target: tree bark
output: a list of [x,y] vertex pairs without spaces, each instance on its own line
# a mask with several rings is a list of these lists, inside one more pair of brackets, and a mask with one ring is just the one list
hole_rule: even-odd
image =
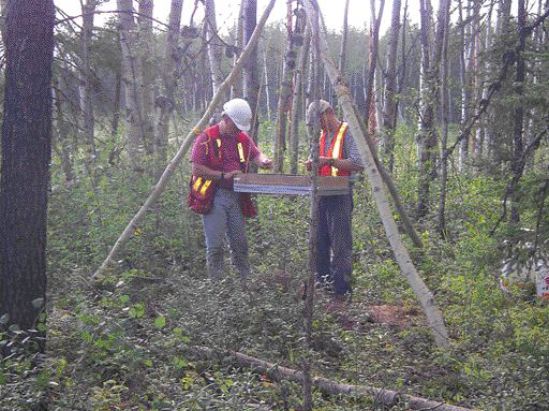
[[154,152],[154,112],[155,93],[154,86],[155,82],[154,63],[155,59],[153,41],[153,18],[154,0],[140,0],[138,11],[139,15],[137,20],[139,36],[138,43],[138,51],[141,70],[140,77],[141,91],[140,95],[143,127],[143,143],[148,155]]
[[2,38],[2,42],[5,44],[6,39],[5,38],[6,15],[7,11],[7,6],[8,0],[0,0],[0,10],[1,14],[0,21],[0,31]]
[[68,138],[69,134],[69,126],[67,123],[65,116],[65,101],[64,90],[68,88],[62,82],[65,76],[61,75],[53,78],[53,89],[55,97],[55,107],[56,111],[55,120],[56,130],[58,138],[57,139],[59,155],[61,159],[61,164],[65,177],[65,185],[69,187],[74,183],[74,173],[72,165],[71,154],[69,148],[70,143]]
[[167,157],[167,152],[169,125],[169,118],[175,107],[175,91],[177,90],[178,78],[178,68],[181,62],[181,57],[178,48],[178,40],[180,31],[183,0],[172,0],[169,17],[169,25],[166,40],[164,56],[164,69],[162,75],[162,80],[163,88],[162,95],[155,99],[155,106],[156,116],[154,132],[154,136],[156,159],[156,163],[159,165],[165,164]]
[[264,80],[265,94],[266,103],[267,117],[270,122],[272,118],[271,111],[271,107],[270,100],[271,102],[270,93],[270,84],[271,84],[269,75],[268,70],[268,62],[267,55],[266,51],[264,51],[263,60],[264,72],[264,76],[265,82]]
[[420,82],[419,113],[419,120],[418,129],[416,137],[418,169],[418,199],[416,212],[418,217],[425,217],[429,211],[430,193],[430,175],[432,166],[431,159],[431,143],[433,139],[433,104],[431,90],[430,78],[431,72],[431,21],[429,0],[420,0],[420,13],[421,59]]
[[376,70],[378,49],[379,29],[384,8],[384,0],[381,0],[378,15],[376,18],[375,9],[375,0],[371,0],[371,11],[372,17],[369,41],[369,59],[366,84],[365,97],[366,117],[373,120],[372,122],[368,121],[368,132],[372,135],[375,130],[375,125],[371,123],[375,122],[375,103],[374,92],[375,74]]
[[304,355],[302,361],[302,372],[303,410],[308,411],[313,409],[312,384],[312,370],[313,358],[311,354],[312,350],[312,329],[314,309],[314,302],[315,284],[317,273],[318,245],[317,243],[320,212],[319,207],[320,198],[317,191],[319,176],[319,154],[320,150],[318,137],[321,131],[320,118],[318,108],[320,96],[320,70],[321,62],[320,45],[319,12],[312,16],[308,16],[311,35],[311,83],[310,98],[315,104],[311,116],[312,123],[308,125],[311,152],[312,166],[311,172],[312,176],[312,186],[310,210],[309,233],[308,243],[309,247],[308,272],[305,280],[306,290],[303,311],[304,349]]
[[390,172],[392,173],[394,165],[394,137],[397,121],[397,75],[396,71],[397,57],[397,50],[399,38],[400,22],[400,16],[401,0],[393,0],[393,4],[391,25],[387,59],[385,90],[383,117],[383,132],[384,140],[383,144],[385,161]]
[[[516,61],[515,92],[517,100],[514,110],[513,152],[512,170],[514,178],[519,179],[522,174],[523,166],[521,162],[523,155],[523,134],[524,112],[523,101],[524,85],[526,74],[526,68],[523,53],[525,49],[526,39],[526,34],[525,32],[527,13],[525,5],[525,0],[518,0],[517,23],[517,30],[519,41],[518,47],[516,49]],[[520,194],[516,191],[512,194],[511,217],[511,222],[515,224],[519,224],[520,218],[519,209],[518,205]]]
[[202,117],[185,138],[176,154],[169,163],[147,199],[116,241],[105,260],[92,276],[93,278],[97,278],[101,276],[109,266],[115,256],[122,247],[132,236],[148,210],[155,201],[160,197],[172,175],[191,145],[195,137],[207,124],[214,111],[223,100],[226,92],[230,89],[230,85],[234,82],[238,72],[241,71],[246,60],[249,56],[253,47],[256,45],[266,21],[274,5],[275,0],[270,0],[247,46],[243,51],[228,77],[220,84],[218,92],[214,96],[208,107]]
[[[260,87],[259,76],[260,78],[258,59],[258,49],[256,46],[251,52],[250,57],[244,66],[243,75],[243,95],[250,105],[252,111],[253,117],[252,127],[249,133],[252,138],[257,142],[257,138],[259,123],[259,103]],[[257,5],[255,0],[243,0],[242,4],[244,20],[243,21],[243,48],[247,45],[252,35],[257,23]]]
[[95,10],[97,4],[97,0],[87,0],[86,3],[82,3],[82,18],[83,22],[80,37],[80,57],[81,67],[79,71],[80,110],[82,114],[83,123],[82,128],[89,151],[88,159],[95,162],[96,152],[94,133],[94,119],[92,89],[92,75],[90,57],[91,42],[93,30]]
[[287,45],[284,57],[284,61],[279,95],[276,134],[274,145],[274,161],[273,170],[277,173],[282,173],[284,166],[284,159],[286,148],[287,120],[288,112],[291,108],[291,103],[293,88],[292,82],[296,64],[296,57],[295,44],[293,40],[294,33],[292,26],[292,6],[293,0],[287,0],[287,22],[286,26],[287,30]]
[[303,42],[303,46],[300,52],[297,65],[297,69],[294,80],[294,90],[292,102],[291,117],[291,124],[290,145],[291,149],[290,160],[290,173],[295,175],[298,171],[299,141],[299,108],[302,104],[304,86],[303,81],[310,48],[311,37],[309,25],[305,29],[305,34]]
[[119,15],[119,25],[122,65],[122,80],[124,84],[125,96],[125,114],[126,122],[125,141],[129,157],[133,170],[139,172],[143,171],[142,161],[143,155],[144,137],[140,98],[142,86],[141,81],[141,73],[142,71],[140,62],[136,55],[137,43],[137,35],[136,26],[133,14],[134,12],[132,0],[117,0]]
[[113,109],[111,125],[111,135],[115,137],[118,132],[119,123],[120,117],[121,96],[122,88],[122,75],[121,70],[123,69],[119,65],[115,74],[115,87],[113,99]]
[[[375,164],[374,157],[366,141],[370,137],[362,132],[360,122],[355,113],[351,97],[348,89],[340,80],[341,78],[336,66],[330,58],[325,34],[321,36],[321,52],[323,61],[333,87],[338,97],[360,153],[365,165],[365,170],[369,180],[379,213],[394,254],[403,275],[405,276],[424,310],[436,344],[442,348],[449,348],[448,335],[441,312],[435,304],[434,297],[419,275],[411,260],[408,251],[403,243],[394,220],[390,206],[384,191],[381,176]],[[316,13],[312,0],[305,1],[308,16],[310,20]]]
[[212,94],[216,95],[223,81],[224,77],[221,69],[221,65],[223,53],[223,45],[220,40],[217,27],[216,17],[215,0],[205,0],[205,11],[206,15],[205,19],[206,29],[206,38],[212,86]]
[[[0,291],[0,312],[4,325],[17,324],[21,330],[34,329],[39,321],[46,321],[39,315],[44,312],[46,295],[46,253],[47,197],[49,181],[49,166],[51,154],[51,123],[52,115],[51,84],[54,40],[53,35],[55,12],[52,0],[9,0],[7,5],[6,28],[6,57],[7,63],[2,134],[2,159],[0,183]],[[41,340],[40,348],[44,349],[45,340]],[[40,333],[45,338],[45,329]]]
[[[460,63],[461,107],[461,111],[460,128],[462,129],[469,123],[470,119],[471,91],[471,76],[470,65],[472,49],[472,32],[469,21],[471,13],[469,5],[470,0],[459,0],[458,4],[459,14],[460,36],[461,36]],[[465,171],[470,151],[469,136],[461,141],[459,154],[458,167],[459,171]],[[464,16],[463,1],[467,2],[465,18]]]
[[343,27],[342,31],[341,40],[339,60],[339,64],[338,69],[343,74],[345,73],[346,55],[348,39],[348,20],[349,0],[345,0],[344,12]]
[[440,197],[438,215],[438,229],[442,238],[446,238],[447,234],[446,221],[445,217],[447,181],[448,167],[446,153],[447,147],[449,120],[449,101],[448,68],[448,48],[449,26],[449,10],[450,0],[442,0],[439,6],[443,13],[439,15],[440,20],[438,24],[443,27],[442,33],[443,37],[442,42],[441,69],[441,76],[440,101],[442,126],[441,135],[441,182]]

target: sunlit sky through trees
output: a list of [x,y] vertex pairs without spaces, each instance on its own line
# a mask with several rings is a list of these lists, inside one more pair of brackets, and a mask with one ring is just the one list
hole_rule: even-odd
[[[340,31],[343,25],[344,0],[319,0],[319,4],[327,26],[329,30]],[[230,30],[236,23],[239,10],[240,0],[217,0],[216,5],[216,11],[218,15],[218,26],[222,32]],[[362,29],[369,26],[370,18],[370,0],[350,0],[348,21],[350,26]],[[55,0],[55,5],[71,16],[81,15],[80,6],[80,1],[74,0]],[[160,21],[167,22],[171,0],[154,0],[154,17]],[[278,0],[269,19],[271,23],[284,21],[286,10],[286,0]],[[392,1],[386,0],[381,27],[382,34],[390,24]],[[183,24],[188,24],[195,2],[190,0],[184,0]],[[416,23],[419,9],[417,0],[409,0],[409,17]],[[98,8],[102,11],[116,11],[116,0],[110,0]],[[269,0],[258,0],[258,17],[259,17]],[[99,14],[95,23],[99,25],[104,21],[109,18],[110,14]],[[195,19],[195,23],[201,20],[203,7],[199,6]],[[375,1],[377,7],[380,1]]]

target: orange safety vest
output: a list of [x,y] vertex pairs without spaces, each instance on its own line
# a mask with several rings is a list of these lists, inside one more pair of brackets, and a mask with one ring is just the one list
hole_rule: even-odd
[[[188,200],[188,206],[194,211],[200,214],[208,214],[212,207],[217,184],[214,180],[192,175],[191,179]],[[222,171],[223,164],[223,160],[221,148],[222,142],[221,136],[219,130],[219,124],[209,128],[204,131],[208,137],[206,143],[206,155],[208,156],[209,168],[218,171]],[[249,137],[244,132],[240,132],[237,136],[237,148],[242,172],[247,172],[247,163],[251,147]],[[245,193],[241,193],[240,198],[240,203],[243,214],[247,217],[255,217],[256,213],[255,207],[250,196]]]
[[[325,148],[326,144],[326,132],[323,130],[321,134],[319,145],[320,145],[320,156],[329,157],[335,159],[343,159],[343,146],[346,132],[348,128],[348,123],[342,122],[336,134],[332,140],[327,153]],[[333,166],[325,165],[319,169],[319,176],[349,176],[351,172],[344,170],[340,170]]]

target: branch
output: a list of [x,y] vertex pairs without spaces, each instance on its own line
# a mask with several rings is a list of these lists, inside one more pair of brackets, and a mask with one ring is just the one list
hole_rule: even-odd
[[[86,16],[98,14],[120,14],[124,13],[127,14],[131,14],[139,17],[148,19],[166,28],[169,28],[169,25],[161,21],[149,16],[135,11],[121,10],[112,10],[108,11],[95,11],[91,13],[84,13],[79,15],[71,16],[67,17],[63,19],[56,20],[55,25],[64,23],[68,21],[72,21]],[[165,29],[161,30],[165,32]],[[62,13],[65,14],[67,13]]]
[[[501,89],[502,82],[507,78],[508,67],[515,63],[515,55],[516,51],[508,51],[503,55],[504,63],[497,80],[490,85],[487,98],[479,100],[477,112],[471,119],[469,123],[461,133],[455,143],[444,152],[442,160],[446,160],[452,153],[462,140],[468,137],[476,123],[486,111],[494,94]],[[521,33],[521,37],[529,35],[535,28],[544,22],[547,17],[549,17],[549,8],[544,14],[539,16],[530,26],[525,27]]]
[[524,27],[523,30],[523,34],[524,36],[528,36],[535,28],[544,22],[547,17],[549,17],[549,7],[542,15],[538,16],[538,18],[529,26]]
[[490,235],[494,235],[495,231],[496,231],[500,224],[505,218],[507,214],[507,201],[509,196],[513,194],[522,176],[526,160],[529,155],[538,147],[542,137],[549,131],[549,128],[546,128],[539,133],[526,148],[523,153],[519,160],[519,168],[507,186],[506,191],[502,200],[502,204],[503,210],[501,215],[495,225],[490,232]]
[[475,110],[476,114],[471,119],[468,124],[460,133],[454,144],[447,149],[442,156],[442,160],[445,161],[450,156],[461,141],[468,137],[477,122],[486,111],[493,97],[501,88],[503,82],[507,76],[508,69],[514,62],[514,58],[511,58],[509,52],[504,54],[504,63],[497,80],[490,84],[487,97],[479,100],[477,104],[478,108]]
[[[406,403],[410,410],[425,410],[430,409],[440,411],[471,411],[470,409],[447,404],[440,402],[401,393],[397,391],[374,387],[366,385],[357,385],[340,383],[321,377],[313,377],[312,382],[319,390],[328,395],[337,395],[346,394],[351,396],[372,398],[376,401],[385,405],[391,407],[400,403]],[[219,351],[204,347],[188,347],[187,349],[191,354],[199,358],[207,360],[220,360],[230,358],[238,365],[252,368],[254,372],[266,374],[275,381],[280,381],[289,380],[302,384],[304,376],[302,372],[272,363],[234,351]]]

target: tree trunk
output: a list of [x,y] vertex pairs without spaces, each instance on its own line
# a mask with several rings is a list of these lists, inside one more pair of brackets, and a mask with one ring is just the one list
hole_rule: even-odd
[[[481,152],[481,157],[488,159],[489,149],[492,144],[493,132],[488,125],[488,121],[486,119],[480,127],[482,136],[482,144],[480,148]],[[484,31],[483,48],[483,52],[486,53],[492,46],[492,32],[493,34],[492,21],[493,9],[494,5],[492,4],[489,9]],[[482,86],[482,100],[487,101],[489,92],[488,87],[488,79],[491,73],[491,65],[489,59],[485,57],[482,66],[482,72],[481,76]]]
[[142,89],[140,98],[141,102],[141,109],[143,125],[143,144],[148,154],[152,154],[154,150],[154,107],[155,93],[154,86],[155,82],[154,65],[155,58],[153,40],[153,19],[154,0],[140,0],[138,9],[139,15],[137,20],[139,32],[138,49],[141,71],[140,76]]
[[122,79],[121,66],[117,66],[117,71],[115,75],[115,89],[113,99],[113,112],[111,124],[111,135],[115,137],[118,132],[118,129],[120,117],[121,93],[122,91]]
[[186,136],[179,149],[166,168],[155,186],[143,205],[128,224],[113,246],[108,255],[101,265],[93,275],[93,278],[98,278],[104,273],[121,247],[131,238],[139,224],[145,216],[146,212],[156,201],[160,196],[166,187],[169,180],[185,154],[191,145],[196,135],[194,130],[202,130],[207,124],[214,111],[223,100],[231,85],[235,80],[237,73],[241,70],[253,47],[256,46],[261,32],[276,0],[270,0],[247,46],[243,51],[228,77],[221,83],[218,91],[214,96],[208,107],[202,117]]
[[416,137],[417,149],[418,173],[418,188],[417,217],[425,217],[429,211],[430,205],[430,177],[432,165],[431,161],[430,142],[432,141],[434,132],[433,125],[433,105],[430,80],[431,72],[431,38],[430,34],[431,26],[431,21],[429,0],[420,0],[420,13],[421,59],[420,82],[419,113],[419,120],[418,129]]
[[[7,63],[2,135],[2,158],[0,184],[0,282],[0,316],[5,326],[16,323],[22,331],[34,328],[46,318],[39,315],[44,312],[46,293],[46,251],[47,197],[49,181],[49,166],[51,154],[51,120],[52,116],[51,85],[54,40],[53,35],[55,12],[52,0],[30,0],[24,1],[10,0],[7,5],[6,28],[6,59]],[[38,343],[44,350],[45,339]],[[41,336],[45,337],[45,331],[40,331]]]
[[365,103],[368,128],[368,132],[371,136],[374,134],[377,122],[375,118],[376,116],[376,108],[374,87],[375,81],[375,74],[376,70],[378,49],[379,29],[384,8],[384,0],[381,0],[378,16],[376,18],[375,5],[375,0],[370,0],[372,20],[371,23],[369,41],[369,61],[367,75],[365,94]]
[[94,120],[92,88],[92,75],[90,57],[91,42],[93,30],[95,10],[97,4],[97,0],[87,0],[85,4],[82,2],[82,29],[80,35],[80,58],[81,66],[79,72],[80,109],[83,121],[82,128],[89,151],[88,159],[95,162],[96,150],[94,136]]
[[[249,133],[253,140],[257,141],[259,122],[259,106],[260,84],[259,79],[260,75],[259,68],[257,46],[251,52],[251,54],[244,67],[243,74],[243,95],[250,105],[252,111],[253,117],[252,127]],[[243,47],[247,45],[252,35],[257,23],[257,5],[255,0],[243,0],[243,13],[244,17],[243,26]]]
[[296,57],[295,44],[293,40],[294,33],[292,26],[292,6],[293,0],[287,0],[287,45],[284,57],[284,62],[282,72],[279,96],[276,131],[276,135],[274,145],[274,164],[273,169],[275,173],[282,173],[284,166],[284,159],[286,148],[287,120],[288,112],[291,108],[293,88],[292,82],[296,64]]
[[2,41],[4,45],[6,41],[5,37],[5,33],[6,17],[8,0],[0,0],[0,10],[1,14],[0,21],[0,32],[2,37]]
[[441,135],[441,180],[440,197],[438,215],[438,229],[441,237],[446,238],[447,234],[446,229],[445,211],[446,203],[446,194],[448,167],[446,153],[447,147],[449,120],[449,100],[448,71],[448,48],[449,26],[449,12],[450,0],[442,0],[439,6],[443,13],[439,15],[439,20],[438,24],[443,28],[442,35],[441,75],[440,100],[442,126]]
[[[407,27],[408,15],[408,1],[406,0],[405,1],[403,12],[402,24],[401,49],[401,59],[399,71],[398,84],[398,94],[400,95],[404,89],[406,79],[407,71],[406,59],[407,61],[406,42]],[[397,100],[397,117],[400,109],[401,118],[404,118],[403,111],[403,104],[400,103],[400,100]]]
[[65,177],[65,186],[70,187],[74,181],[74,173],[72,165],[71,154],[69,148],[70,144],[68,136],[69,136],[69,126],[67,123],[65,116],[64,105],[65,99],[63,90],[66,89],[65,84],[61,83],[65,77],[62,75],[53,77],[53,89],[55,97],[55,110],[56,108],[55,122],[58,139],[57,140],[59,155],[61,159],[61,164]]
[[[243,50],[245,43],[244,37],[245,13],[245,8],[247,5],[248,0],[241,0],[240,4],[235,36],[235,42],[237,50]],[[241,99],[244,95],[244,80],[243,76],[237,76],[235,83],[231,86],[230,99],[236,98],[240,97]],[[236,62],[238,58],[238,52],[234,53],[233,60],[233,67]],[[254,25],[255,23],[256,15],[254,18]],[[252,6],[253,8],[255,5],[255,1]],[[253,32],[253,27],[251,32]]]
[[141,80],[141,65],[139,60],[136,56],[137,44],[137,37],[136,26],[133,14],[134,13],[132,0],[117,0],[119,15],[119,26],[122,66],[122,80],[124,84],[126,111],[125,115],[126,121],[125,140],[131,165],[134,171],[140,172],[144,169],[142,165],[144,138],[143,125],[140,100],[142,87]]
[[[372,188],[372,193],[393,252],[403,275],[405,276],[424,310],[436,344],[442,348],[448,348],[449,344],[447,332],[441,312],[435,304],[433,295],[422,280],[412,262],[407,249],[402,241],[392,214],[390,206],[384,191],[381,176],[375,164],[373,155],[366,141],[370,137],[362,132],[359,120],[355,114],[353,104],[347,87],[341,83],[337,67],[330,58],[325,34],[323,33],[321,40],[321,52],[323,61],[333,87],[338,97],[351,131],[355,137],[355,141],[365,165],[365,170]],[[309,19],[316,15],[312,0],[307,0],[305,3]]]
[[270,85],[271,83],[268,71],[268,65],[267,54],[265,50],[264,52],[263,60],[264,72],[264,79],[265,95],[266,103],[267,117],[270,122],[272,118],[271,112],[270,95]]
[[291,125],[290,144],[291,148],[290,161],[290,173],[294,175],[298,173],[299,141],[299,108],[302,104],[304,83],[304,78],[310,46],[311,38],[310,27],[307,25],[303,42],[303,46],[300,52],[297,65],[298,68],[295,74],[294,85],[294,89],[291,113]]
[[[469,74],[468,70],[469,66],[468,61],[469,51],[471,48],[470,41],[470,37],[471,30],[468,22],[470,15],[470,10],[467,5],[467,15],[463,18],[463,0],[459,0],[458,9],[459,7],[459,20],[461,41],[460,58],[460,72],[461,94],[461,111],[460,128],[462,129],[469,123],[470,115],[469,108],[471,104],[471,85],[469,79]],[[460,171],[464,171],[468,160],[470,147],[469,146],[469,137],[462,139],[460,146],[458,166]],[[468,2],[470,0],[464,0]]]
[[393,4],[391,26],[387,58],[387,62],[384,103],[383,116],[383,132],[384,140],[383,144],[385,161],[391,174],[394,166],[394,134],[397,122],[397,96],[396,98],[397,86],[396,68],[397,60],[397,50],[399,38],[400,22],[400,16],[401,0],[393,0]]
[[205,19],[206,31],[206,39],[209,61],[213,95],[217,94],[220,86],[224,78],[221,67],[223,52],[223,45],[219,37],[217,26],[216,17],[215,0],[205,0],[205,11],[206,15]]
[[317,273],[318,246],[317,242],[320,211],[319,206],[320,198],[317,191],[319,175],[319,142],[318,137],[321,131],[320,118],[318,108],[320,96],[320,68],[321,64],[320,45],[319,13],[308,17],[311,35],[311,61],[310,70],[311,74],[310,95],[311,101],[315,103],[315,108],[311,114],[312,123],[308,125],[312,164],[312,186],[310,210],[309,233],[308,243],[309,247],[308,270],[304,283],[306,287],[305,300],[303,308],[304,352],[302,360],[302,372],[303,410],[308,411],[313,410],[312,383],[312,365],[313,361],[312,335],[312,330],[314,306],[315,281]]
[[[519,39],[519,43],[516,49],[516,69],[515,84],[514,88],[516,95],[517,102],[514,107],[513,154],[512,169],[514,178],[518,180],[522,174],[523,166],[523,134],[524,112],[523,100],[524,88],[524,83],[526,75],[526,69],[523,53],[525,49],[526,37],[525,31],[527,14],[525,4],[525,0],[518,0],[517,31]],[[520,218],[518,203],[520,194],[516,190],[512,194],[511,217],[511,222],[515,224],[519,224]]]
[[345,0],[344,12],[343,27],[342,31],[341,40],[339,60],[339,71],[344,75],[345,72],[346,56],[348,37],[348,20],[349,0]]
[[[183,0],[172,0],[169,17],[169,25],[166,39],[166,43],[164,57],[164,69],[162,75],[162,80],[163,88],[162,95],[155,100],[155,109],[157,116],[155,123],[155,138],[154,136],[156,159],[156,163],[160,166],[166,162],[167,158],[167,152],[169,125],[169,118],[175,107],[175,91],[177,90],[178,78],[178,70],[181,60],[178,48],[178,40],[180,31]],[[197,82],[192,81],[193,85]]]

